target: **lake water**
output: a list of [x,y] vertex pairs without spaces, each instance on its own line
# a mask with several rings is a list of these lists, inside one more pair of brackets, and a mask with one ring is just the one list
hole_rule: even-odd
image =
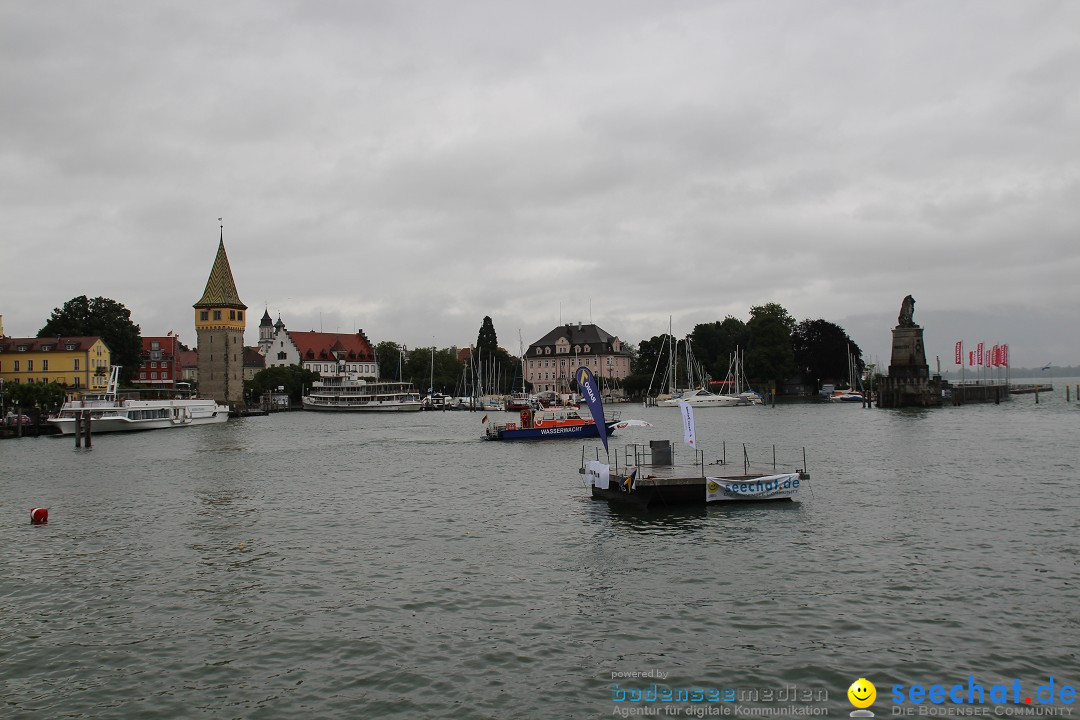
[[[811,480],[798,502],[660,512],[621,511],[590,499],[579,476],[582,442],[497,443],[480,441],[480,413],[422,413],[392,416],[286,413],[167,433],[96,436],[92,451],[74,450],[71,437],[0,441],[0,717],[595,718],[632,706],[685,717],[787,703],[627,703],[617,693],[651,687],[817,691],[829,699],[807,707],[846,718],[848,685],[863,676],[878,686],[877,717],[889,716],[893,685],[1020,682],[1028,695],[1053,676],[1057,685],[1080,685],[1078,433],[1080,404],[1065,402],[1064,379],[1054,379],[1056,391],[990,405],[895,411],[835,405],[705,409],[696,412],[698,440],[708,459],[741,453],[740,443],[806,450]],[[612,449],[661,437],[681,440],[677,410],[624,405],[611,408],[655,424],[613,437]],[[29,508],[50,507],[49,525],[30,526]],[[650,671],[666,674],[663,679],[612,676]]]

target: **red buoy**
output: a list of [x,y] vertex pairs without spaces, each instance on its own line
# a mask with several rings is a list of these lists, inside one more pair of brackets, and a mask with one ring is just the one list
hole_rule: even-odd
[[31,514],[31,523],[36,525],[39,524],[46,524],[48,521],[48,508],[32,508],[30,512]]

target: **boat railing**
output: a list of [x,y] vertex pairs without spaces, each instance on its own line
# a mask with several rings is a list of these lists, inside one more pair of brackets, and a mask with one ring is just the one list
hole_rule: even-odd
[[[769,471],[778,472],[790,470],[808,473],[806,450],[804,446],[792,447],[758,444],[732,443],[729,457],[729,442],[721,441],[719,457],[707,461],[705,450],[687,448],[670,440],[653,440],[646,443],[633,443],[625,445],[622,453],[613,453],[614,472],[619,472],[620,464],[624,473],[637,468],[663,468],[670,470],[677,468],[686,468],[684,474],[699,474],[704,477],[711,473],[710,467],[729,467],[741,461],[744,474]],[[588,459],[583,445],[582,465],[583,469]],[[596,459],[600,459],[598,448]]]

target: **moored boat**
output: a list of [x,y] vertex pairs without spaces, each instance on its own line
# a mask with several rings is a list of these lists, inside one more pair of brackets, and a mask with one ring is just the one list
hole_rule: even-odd
[[313,383],[312,387],[302,399],[303,409],[318,411],[359,412],[399,412],[418,411],[422,408],[420,396],[411,383],[395,381],[379,381],[371,382],[335,374]]
[[121,432],[176,428],[227,422],[230,409],[212,399],[184,398],[160,399],[120,399],[117,391],[120,366],[112,366],[109,381],[105,393],[82,395],[78,400],[69,398],[63,405],[58,413],[46,420],[64,435],[74,434],[77,429],[77,423],[89,417],[92,433]]
[[703,389],[699,388],[686,391],[680,395],[660,401],[656,404],[661,407],[679,407],[679,402],[686,402],[695,408],[706,407],[731,407],[741,405],[748,405],[752,403],[747,399],[736,396],[724,395],[718,395]]

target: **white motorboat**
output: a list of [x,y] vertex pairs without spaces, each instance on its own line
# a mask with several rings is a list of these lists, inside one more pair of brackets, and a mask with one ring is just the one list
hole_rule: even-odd
[[691,407],[728,407],[751,404],[748,400],[736,396],[715,394],[703,389],[693,389],[684,392],[680,395],[658,402],[657,405],[661,407],[678,407],[680,402],[686,401]]

